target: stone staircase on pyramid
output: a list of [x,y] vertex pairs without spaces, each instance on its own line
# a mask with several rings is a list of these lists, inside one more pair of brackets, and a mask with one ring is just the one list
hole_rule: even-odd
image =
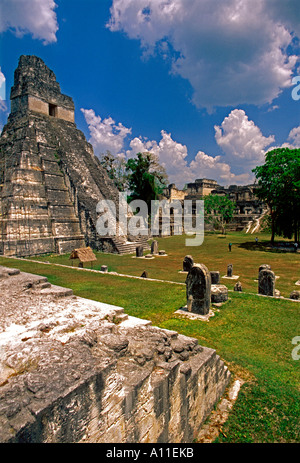
[[129,241],[116,237],[113,238],[114,244],[117,250],[118,254],[135,254],[136,252],[136,247],[142,245],[144,250],[150,250],[150,246],[148,243],[148,236],[136,236],[138,237],[134,237],[135,241]]

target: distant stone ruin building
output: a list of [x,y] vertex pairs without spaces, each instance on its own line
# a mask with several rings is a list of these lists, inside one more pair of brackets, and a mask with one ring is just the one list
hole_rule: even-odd
[[61,93],[60,86],[54,74],[39,57],[22,55],[14,76],[14,84],[11,90],[11,113],[1,135],[0,146],[0,253],[4,255],[23,256],[47,253],[63,253],[70,252],[74,249],[89,246],[93,249],[118,253],[134,251],[137,243],[129,243],[126,234],[121,238],[99,236],[96,229],[97,216],[96,205],[102,199],[115,201],[117,215],[117,227],[119,226],[118,213],[119,192],[93,152],[93,148],[74,122],[74,104],[72,98]]
[[[232,185],[228,187],[221,186],[214,180],[204,178],[202,179],[198,179],[193,183],[187,183],[182,190],[177,189],[175,184],[171,184],[165,189],[163,198],[171,202],[177,200],[181,201],[188,200],[197,201],[210,194],[216,194],[222,196],[226,196],[230,199],[235,202],[236,206],[234,213],[233,219],[228,228],[237,231],[246,229],[252,225],[252,229],[255,229],[258,220],[267,210],[266,206],[257,196],[257,190],[259,187],[255,184],[242,186]],[[196,209],[193,206],[193,215]]]
[[258,198],[257,193],[259,186],[255,184],[253,184],[242,186],[232,185],[227,188],[219,186],[211,192],[214,194],[223,195],[235,202],[236,207],[231,227],[236,230],[240,230],[247,229],[247,227],[251,222],[255,227],[255,223],[267,210],[267,206]]
[[186,190],[188,198],[189,199],[197,199],[200,197],[208,195],[217,188],[219,187],[219,186],[215,180],[207,179],[203,178],[205,179],[196,179],[194,183],[188,183],[186,186]]

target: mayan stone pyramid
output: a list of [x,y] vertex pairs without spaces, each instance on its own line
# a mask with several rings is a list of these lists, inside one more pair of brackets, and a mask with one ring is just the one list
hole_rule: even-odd
[[77,129],[74,120],[74,104],[71,97],[62,94],[54,74],[39,57],[22,55],[14,75],[14,84],[11,90],[11,112],[0,139],[0,254],[12,256],[25,256],[49,253],[65,253],[84,246],[109,252],[133,252],[135,243],[128,247],[128,237],[118,238],[100,237],[96,230],[97,213],[96,208],[98,201],[105,199],[114,201],[118,212],[119,192],[94,154],[92,145],[88,143],[83,133]]

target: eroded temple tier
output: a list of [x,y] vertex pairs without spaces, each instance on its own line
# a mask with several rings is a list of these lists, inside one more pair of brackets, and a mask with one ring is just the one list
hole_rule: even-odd
[[11,90],[11,113],[1,135],[0,148],[0,253],[5,255],[22,256],[50,253],[64,253],[85,245],[100,250],[111,252],[121,252],[126,242],[126,251],[132,251],[137,244],[132,244],[132,249],[128,249],[128,237],[124,234],[123,240],[103,237],[99,236],[96,230],[97,215],[96,208],[98,201],[105,199],[114,201],[118,212],[119,192],[94,154],[92,146],[81,131],[77,129],[74,119],[74,104],[72,98],[61,93],[60,86],[54,74],[39,57],[22,55],[14,76],[14,84]]
[[74,122],[74,104],[72,98],[61,93],[60,86],[56,79],[54,72],[49,69],[40,58],[33,56],[29,56],[21,55],[18,68],[15,71],[14,80],[14,84],[11,90],[11,114],[25,114],[29,111],[35,112],[65,120],[70,122]]

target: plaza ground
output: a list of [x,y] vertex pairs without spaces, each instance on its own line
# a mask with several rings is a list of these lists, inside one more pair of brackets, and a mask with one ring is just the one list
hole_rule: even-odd
[[[230,233],[224,236],[206,233],[203,245],[198,247],[185,246],[186,235],[158,239],[160,251],[165,249],[167,256],[158,256],[153,259],[137,258],[133,255],[113,255],[96,252],[97,262],[93,262],[93,270],[100,270],[102,265],[108,265],[109,274],[90,271],[91,264],[85,264],[83,271],[77,268],[79,262],[71,262],[68,255],[60,256],[56,255],[31,258],[33,262],[22,259],[0,258],[0,264],[29,272],[47,276],[51,283],[72,288],[75,295],[124,307],[127,314],[150,320],[152,324],[198,338],[200,344],[215,349],[228,366],[234,377],[244,381],[236,403],[225,425],[220,426],[218,442],[299,442],[300,434],[299,418],[300,406],[300,361],[292,353],[296,346],[292,342],[295,337],[300,335],[300,303],[288,299],[291,292],[300,288],[295,284],[300,278],[300,253],[278,251],[269,246],[269,235],[258,234],[259,242],[255,243],[255,236],[242,233]],[[185,304],[185,274],[181,272],[183,258],[188,254],[192,255],[195,262],[203,263],[211,270],[220,271],[221,277],[226,275],[227,265],[233,263],[233,274],[239,276],[238,280],[220,279],[229,289],[229,301],[220,307],[213,307],[214,315],[208,322],[191,320],[174,313]],[[270,298],[257,295],[257,283],[258,269],[261,264],[269,264],[277,277],[276,288],[280,291],[282,298]],[[236,281],[242,282],[243,292],[239,293],[232,291]],[[145,269],[150,279],[131,278],[117,274],[140,277]],[[228,242],[232,242],[232,252],[228,250]]]

